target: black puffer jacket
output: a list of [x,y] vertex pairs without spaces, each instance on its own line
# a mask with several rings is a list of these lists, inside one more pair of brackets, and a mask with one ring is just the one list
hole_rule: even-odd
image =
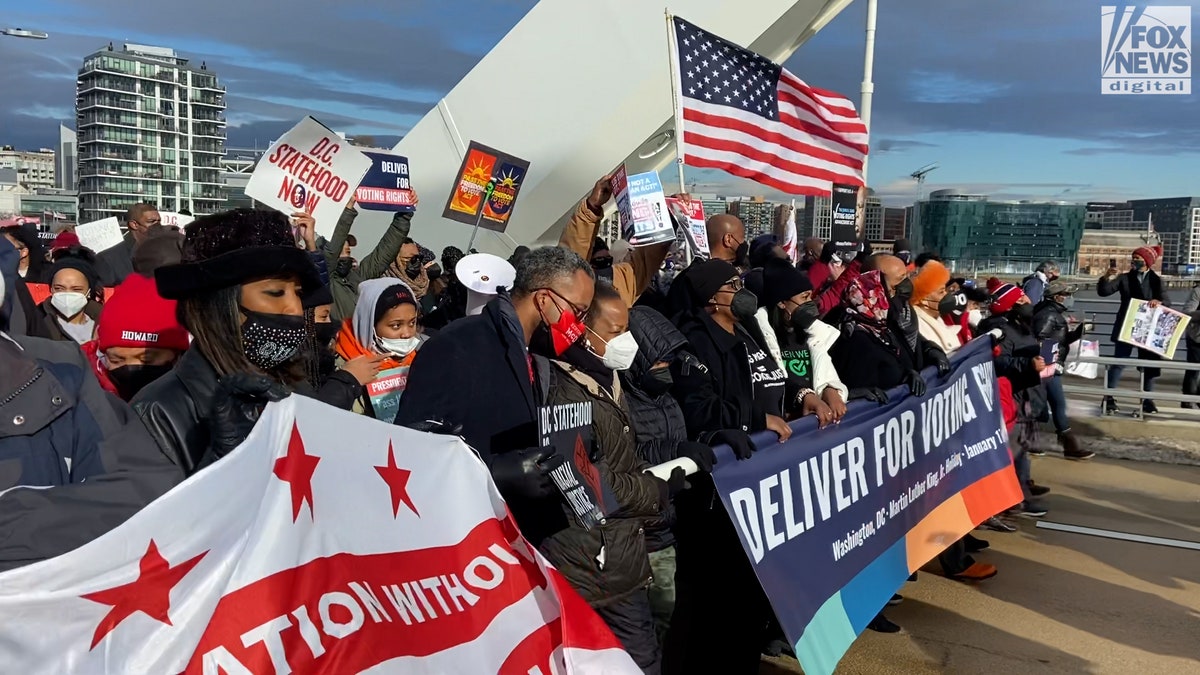
[[997,344],[998,350],[994,360],[996,374],[1009,380],[1012,386],[1013,396],[1017,404],[1019,420],[1042,419],[1048,411],[1046,396],[1040,374],[1033,366],[1033,359],[1041,355],[1040,345],[1031,328],[1004,315],[987,317],[978,325],[977,334],[982,334],[998,328],[1002,334]]
[[163,451],[189,475],[198,469],[211,440],[208,416],[214,401],[218,384],[218,374],[194,345],[183,354],[173,370],[143,388],[133,399],[130,404]]
[[[641,388],[642,377],[658,362],[672,363],[676,358],[695,358],[684,352],[688,341],[663,315],[648,307],[635,307],[630,312],[629,327],[638,345],[638,352],[631,367],[620,375],[635,433],[639,458],[653,466],[678,458],[678,443],[688,440],[686,423],[678,402],[667,392],[652,396]],[[675,544],[670,528],[675,522],[675,508],[671,506],[663,511],[662,517],[648,523],[646,536],[648,550],[653,552],[665,549]]]
[[598,527],[588,531],[576,522],[567,503],[562,502],[562,510],[568,515],[569,525],[543,539],[537,546],[544,556],[562,572],[577,592],[592,606],[603,606],[647,586],[651,580],[644,525],[647,518],[660,516],[666,495],[666,483],[643,471],[650,465],[636,456],[634,436],[628,414],[621,402],[622,396],[619,381],[615,377],[611,395],[592,378],[570,365],[555,360],[544,377],[539,377],[539,384],[544,385],[542,401],[549,406],[590,401],[595,447],[591,456],[603,482],[610,487],[617,503],[605,509],[606,521]]
[[1070,345],[1082,337],[1083,325],[1079,325],[1073,330],[1069,330],[1069,324],[1067,320],[1067,307],[1051,299],[1046,299],[1036,305],[1032,329],[1035,336],[1039,341],[1058,342],[1058,363],[1065,365]]

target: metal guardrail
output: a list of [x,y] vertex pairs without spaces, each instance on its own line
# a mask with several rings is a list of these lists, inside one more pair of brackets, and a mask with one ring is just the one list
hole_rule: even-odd
[[[1166,371],[1187,371],[1200,370],[1200,363],[1173,361],[1107,357],[1081,357],[1075,360],[1080,363],[1094,363],[1104,367],[1104,375],[1098,378],[1102,384],[1096,385],[1070,384],[1063,382],[1063,391],[1068,394],[1083,394],[1107,396],[1117,399],[1169,401],[1180,403],[1192,403],[1198,405],[1197,409],[1180,408],[1171,410],[1185,415],[1200,417],[1200,395],[1189,395],[1166,391],[1156,391],[1150,392],[1145,390],[1145,374],[1139,371],[1139,381],[1137,389],[1116,387],[1111,389],[1107,387],[1107,373],[1110,366],[1153,368]],[[1133,410],[1133,418],[1143,419],[1142,411],[1139,406]]]

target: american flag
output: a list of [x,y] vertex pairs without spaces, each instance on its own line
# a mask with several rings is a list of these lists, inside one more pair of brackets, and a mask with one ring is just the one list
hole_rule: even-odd
[[763,56],[737,46],[678,17],[673,17],[682,135],[682,150],[687,166],[721,169],[792,194],[829,195],[833,183],[863,185],[863,165],[868,149],[868,131],[850,101],[841,95],[813,87]]

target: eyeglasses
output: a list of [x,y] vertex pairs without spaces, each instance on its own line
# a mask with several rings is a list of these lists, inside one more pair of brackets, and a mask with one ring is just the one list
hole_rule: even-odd
[[[582,321],[586,319],[590,308],[583,308],[581,309],[569,300],[553,289],[547,287],[535,289],[535,292],[540,290],[548,292],[565,303],[574,312],[577,320]],[[558,308],[562,311],[561,307]],[[558,304],[556,301],[556,307]]]
[[722,285],[722,289],[728,286],[731,292],[736,292],[741,290],[745,287],[741,278],[734,278]]

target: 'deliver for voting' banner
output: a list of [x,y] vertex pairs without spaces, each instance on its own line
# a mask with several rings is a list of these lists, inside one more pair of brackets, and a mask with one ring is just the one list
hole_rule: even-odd
[[459,438],[419,433],[341,411],[297,395],[269,406],[245,444],[160,498],[117,529],[69,554],[0,575],[0,643],[0,661],[5,672],[29,674],[88,673],[184,673],[238,675],[269,673],[499,673],[510,675],[565,673],[641,673],[600,619],[520,535],[485,466]]
[[930,385],[925,397],[909,397],[906,390],[893,390],[890,404],[854,403],[840,425],[818,431],[810,418],[803,423],[786,444],[768,443],[749,460],[737,462],[724,447],[712,475],[745,549],[804,670],[809,675],[830,675],[846,650],[908,576],[985,519],[1021,501],[1021,490],[1011,463],[992,362],[992,338],[985,336],[967,345],[952,360],[954,371]]
[[408,158],[388,153],[364,152],[366,156],[372,160],[372,165],[360,182],[355,194],[357,205],[363,209],[412,213],[415,209],[415,195],[411,187]]

